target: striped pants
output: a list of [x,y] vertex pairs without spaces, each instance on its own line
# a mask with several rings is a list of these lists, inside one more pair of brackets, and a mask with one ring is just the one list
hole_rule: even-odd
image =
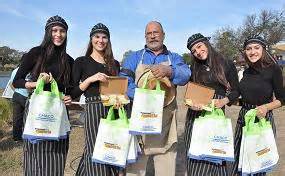
[[[218,164],[206,161],[200,160],[191,159],[187,157],[186,165],[187,173],[188,176],[224,176],[228,175],[226,162],[221,163],[223,164]],[[186,153],[186,157],[190,146],[192,133],[193,125],[195,118],[199,117],[201,113],[201,111],[194,111],[189,108],[186,117],[185,132],[184,136],[185,134]],[[222,96],[216,95],[215,94],[215,98],[223,98]]]
[[[240,111],[235,130],[234,141],[235,160],[235,161],[231,166],[231,174],[232,176],[237,175],[241,175],[241,172],[238,171],[239,156],[240,152],[240,148],[242,136],[242,127],[245,126],[244,116],[248,110],[255,108],[257,106],[251,105],[243,105],[243,106]],[[269,111],[266,116],[266,119],[269,120],[272,126],[273,132],[276,136],[276,127],[274,122],[273,115],[272,111]],[[254,176],[264,176],[267,174],[265,173],[261,173],[257,174],[254,174]]]
[[[24,140],[23,150],[24,156],[23,168],[25,176],[63,176],[64,174],[65,165],[68,151],[69,143],[69,139],[67,138],[68,139],[64,139],[57,141],[51,141],[53,140],[45,141],[41,141],[35,144],[30,143],[26,140]],[[26,120],[29,104],[27,100],[25,111],[24,120],[25,122]]]
[[105,118],[107,114],[107,108],[105,108],[101,102],[100,97],[88,97],[90,98],[86,98],[86,111],[87,111],[84,123],[85,142],[85,146],[83,155],[80,161],[76,174],[78,176],[116,176],[118,173],[118,168],[114,166],[103,164],[96,163],[92,162],[92,156],[96,139],[97,134],[100,120],[101,118]]

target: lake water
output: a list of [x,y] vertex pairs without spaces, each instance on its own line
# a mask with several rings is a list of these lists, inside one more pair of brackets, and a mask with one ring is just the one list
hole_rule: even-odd
[[9,73],[8,75],[4,74],[6,75],[0,75],[0,89],[4,89],[6,86],[10,78],[10,77]]

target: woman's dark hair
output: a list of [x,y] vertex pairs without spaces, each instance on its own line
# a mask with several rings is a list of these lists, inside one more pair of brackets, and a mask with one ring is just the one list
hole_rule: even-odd
[[[114,68],[116,68],[115,61],[112,50],[112,46],[111,43],[110,38],[108,38],[108,42],[105,50],[104,51],[104,57],[103,55],[104,59],[105,63],[106,63],[107,69],[110,75],[114,76],[118,75],[118,71]],[[92,38],[91,36],[90,39],[85,56],[88,57],[92,54],[93,51]]]
[[273,57],[271,55],[265,48],[266,47],[260,46],[263,48],[262,51],[262,55],[260,59],[256,62],[254,63],[250,62],[250,61],[247,56],[245,51],[244,49],[243,56],[245,59],[248,65],[253,68],[257,70],[261,68],[265,68],[270,66],[276,64]]
[[66,38],[61,46],[57,46],[53,44],[52,37],[52,25],[45,30],[45,33],[44,38],[40,46],[41,48],[41,53],[32,72],[32,77],[36,79],[37,79],[40,73],[42,72],[46,72],[44,67],[47,62],[55,56],[59,57],[60,62],[59,69],[59,74],[57,78],[55,79],[59,80],[63,80],[63,84],[67,86],[69,84],[70,76],[71,69],[68,60],[68,56],[66,52],[67,38],[66,36]]
[[[230,86],[227,80],[225,75],[224,68],[225,61],[224,57],[215,50],[207,40],[206,41],[202,41],[206,46],[208,49],[208,53],[207,64],[210,68],[213,75],[218,81],[221,84],[227,88],[231,88],[228,86]],[[205,68],[203,68],[205,63],[204,64],[205,61],[200,60],[193,55],[194,59],[193,58],[193,63],[192,67],[191,67],[193,71],[192,73],[193,77],[192,77],[194,82],[203,83],[205,82],[205,77],[204,79],[202,75],[201,77],[200,71]]]

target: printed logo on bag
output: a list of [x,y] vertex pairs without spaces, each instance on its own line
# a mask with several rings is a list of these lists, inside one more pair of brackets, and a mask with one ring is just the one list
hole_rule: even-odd
[[273,162],[272,160],[268,160],[266,161],[261,163],[261,166],[262,168],[270,166],[274,163]]
[[46,121],[51,122],[55,122],[56,119],[55,118],[53,114],[47,114],[41,113],[37,115],[36,120]]
[[155,131],[157,129],[153,126],[146,126],[146,125],[142,127],[142,131]]
[[268,148],[265,148],[256,152],[257,155],[260,156],[265,154],[269,152],[270,152],[270,148],[266,147]]
[[122,148],[117,144],[115,144],[104,142],[104,147],[109,148],[111,148],[119,150]]
[[103,160],[108,161],[115,162],[119,161],[112,155],[106,154],[103,156]]
[[141,112],[141,118],[157,118],[158,116],[159,115],[153,112]]
[[230,141],[227,136],[213,136],[215,137],[211,138],[211,141],[214,142],[225,143],[229,143]]
[[49,129],[45,129],[35,128],[35,132],[38,134],[51,134],[51,131]]
[[226,154],[226,151],[220,149],[216,149],[212,148],[212,153],[215,153]]

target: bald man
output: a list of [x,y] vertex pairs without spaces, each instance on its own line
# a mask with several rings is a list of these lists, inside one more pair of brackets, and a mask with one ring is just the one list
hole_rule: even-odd
[[[183,86],[188,82],[191,72],[188,66],[184,62],[182,57],[176,53],[170,52],[164,44],[165,34],[162,25],[156,21],[151,21],[146,25],[145,36],[146,44],[144,48],[131,54],[125,59],[121,70],[120,75],[128,78],[128,89],[127,94],[131,101],[134,97],[135,89],[138,87],[137,82],[146,69],[150,69],[156,79],[168,78],[172,85],[171,87],[176,92],[177,85]],[[176,152],[177,135],[176,122],[177,103],[175,98],[164,107],[163,112],[162,129],[162,133],[153,135],[142,135],[143,148],[143,152],[142,156],[140,155],[137,162],[128,165],[126,171],[128,176],[145,176],[148,159],[152,156],[154,161],[155,176],[175,176]]]

